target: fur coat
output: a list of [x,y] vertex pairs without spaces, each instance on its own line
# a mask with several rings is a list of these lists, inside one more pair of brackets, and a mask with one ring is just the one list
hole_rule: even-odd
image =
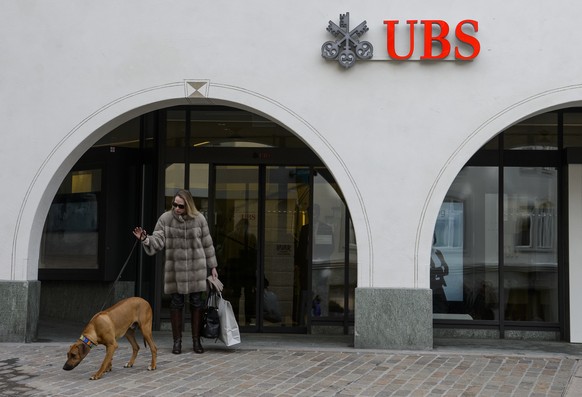
[[175,293],[185,294],[206,291],[206,280],[209,269],[217,267],[215,251],[207,222],[204,216],[200,213],[193,218],[177,215],[171,210],[161,215],[156,224],[154,231],[143,243],[144,250],[149,255],[153,255],[160,251],[165,249],[164,282],[164,293],[168,294]]

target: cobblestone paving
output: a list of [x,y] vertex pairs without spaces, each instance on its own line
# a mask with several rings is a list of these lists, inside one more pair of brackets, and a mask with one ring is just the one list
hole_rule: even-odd
[[19,358],[12,358],[0,361],[0,396],[18,396],[27,394],[31,395],[35,390],[25,384],[35,375],[25,374],[23,370],[19,365]]
[[159,346],[158,370],[146,371],[150,358],[149,349],[142,348],[133,368],[122,368],[130,355],[129,344],[120,340],[120,346],[114,357],[112,372],[106,373],[101,380],[93,381],[87,379],[98,369],[106,350],[100,346],[94,349],[78,367],[70,372],[62,370],[69,344],[64,343],[28,344],[0,344],[0,396],[194,396],[307,396],[557,396],[562,396],[577,367],[577,358],[557,355],[528,357],[498,354],[486,355],[445,354],[430,352],[411,353],[350,351],[256,350],[229,350],[209,348],[203,356],[187,351],[181,355],[171,355],[169,346]]

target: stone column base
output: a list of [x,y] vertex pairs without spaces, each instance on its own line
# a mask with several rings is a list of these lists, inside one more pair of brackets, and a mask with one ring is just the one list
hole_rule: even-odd
[[426,350],[433,349],[432,293],[430,289],[365,288],[355,288],[355,319],[354,348],[383,349]]
[[38,281],[0,281],[0,323],[0,342],[31,342],[37,339],[37,330],[39,314],[40,290],[41,283]]

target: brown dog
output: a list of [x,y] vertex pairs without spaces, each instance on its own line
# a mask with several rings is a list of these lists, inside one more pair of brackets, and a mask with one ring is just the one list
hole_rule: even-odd
[[137,297],[132,297],[123,300],[109,308],[96,314],[85,327],[81,336],[78,341],[71,345],[67,355],[67,360],[63,367],[64,370],[73,370],[87,355],[93,346],[101,344],[106,346],[106,354],[100,369],[89,379],[94,380],[101,378],[104,372],[111,371],[113,355],[118,346],[117,339],[125,335],[132,347],[132,355],[129,361],[124,367],[132,367],[140,348],[135,338],[135,330],[136,326],[140,328],[144,341],[150,348],[152,356],[151,363],[147,370],[156,370],[157,348],[152,338],[152,310],[150,304],[144,299]]

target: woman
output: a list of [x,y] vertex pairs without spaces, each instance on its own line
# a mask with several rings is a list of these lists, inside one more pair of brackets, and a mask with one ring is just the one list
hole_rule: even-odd
[[436,242],[437,242],[436,235],[433,234],[433,244],[431,252],[430,273],[430,286],[432,290],[433,298],[433,313],[448,313],[448,303],[444,289],[447,285],[444,277],[449,274],[449,268],[441,251],[435,248]]
[[142,241],[143,248],[148,255],[153,255],[165,249],[164,281],[164,293],[171,295],[170,311],[172,332],[174,341],[172,353],[181,354],[181,346],[183,315],[183,307],[187,298],[191,312],[191,316],[193,347],[194,352],[201,354],[204,350],[200,341],[200,333],[204,302],[201,294],[206,291],[206,280],[209,268],[213,278],[217,279],[217,263],[213,243],[206,219],[196,208],[190,192],[186,190],[180,190],[175,195],[172,202],[172,208],[161,215],[158,220],[152,234],[148,235],[145,230],[140,227],[134,229],[133,234]]

